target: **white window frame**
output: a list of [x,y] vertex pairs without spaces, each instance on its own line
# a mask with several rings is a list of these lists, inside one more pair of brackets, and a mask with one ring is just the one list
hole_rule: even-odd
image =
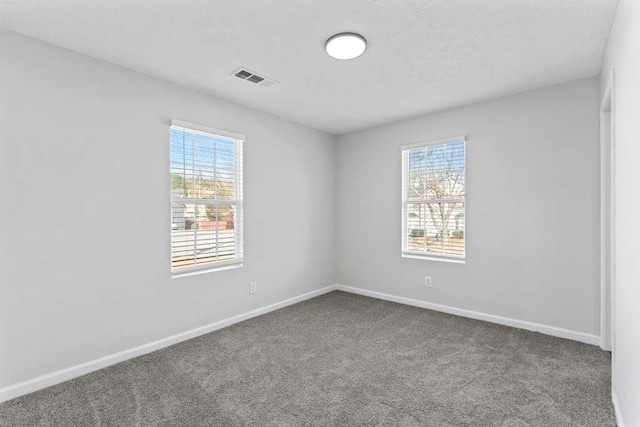
[[[466,260],[467,250],[467,236],[466,217],[467,205],[466,201],[467,187],[467,175],[466,136],[458,136],[401,146],[401,162],[402,180],[401,184],[402,202],[402,207],[401,211],[402,219],[402,242],[401,253],[403,258],[409,258],[465,264]],[[430,199],[423,202],[415,201],[408,201],[406,187],[408,179],[408,171],[409,163],[408,154],[411,149],[421,148],[429,146],[442,145],[457,142],[462,142],[464,147],[465,197],[460,198],[434,199]],[[464,233],[463,244],[463,249],[464,255],[459,255],[412,251],[408,250],[408,205],[419,203],[439,203],[437,202],[456,203],[462,203],[464,207],[463,224]]]
[[[175,119],[171,121],[170,129],[181,129],[196,133],[202,133],[234,140],[235,144],[235,156],[236,160],[235,171],[235,189],[236,199],[230,200],[176,197],[172,193],[170,184],[170,199],[171,203],[170,212],[171,217],[174,203],[205,205],[212,205],[219,204],[232,205],[236,207],[236,219],[234,223],[235,242],[236,246],[235,258],[231,260],[217,261],[195,265],[176,267],[171,266],[171,277],[175,278],[241,267],[243,266],[243,187],[243,151],[245,139],[244,135]],[[170,235],[169,251],[171,261],[172,241],[173,237]],[[169,163],[171,163],[171,154],[169,154]],[[174,230],[170,226],[170,232]]]

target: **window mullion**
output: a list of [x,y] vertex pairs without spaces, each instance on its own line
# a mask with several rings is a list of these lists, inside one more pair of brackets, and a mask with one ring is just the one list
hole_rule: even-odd
[[185,133],[186,133],[183,129],[182,133],[183,163],[183,187],[182,189],[183,193],[184,198],[188,195],[187,190],[186,163],[186,148]]
[[213,199],[217,199],[217,146],[217,142],[214,138],[213,158],[214,156],[213,163],[213,179],[214,195]]
[[[447,204],[443,202],[444,203],[440,203],[441,229],[442,253],[446,255],[446,235],[445,222],[446,210]],[[444,170],[443,177],[443,198],[446,199],[449,194],[447,190],[448,178],[448,173],[447,148],[447,144],[443,144],[443,166]]]
[[[217,141],[214,137],[213,144],[213,174],[214,200],[218,200],[217,193],[218,186],[217,177]],[[219,204],[215,204],[215,261],[218,261],[219,239]]]
[[[194,233],[193,256],[193,264],[195,265],[197,262],[197,251],[198,235],[197,231],[198,227],[198,205],[194,203]],[[195,134],[192,133],[192,188],[193,196],[196,197],[195,180]]]
[[218,260],[219,252],[219,206],[217,203],[215,206],[215,215],[216,223],[215,228],[216,226],[215,243],[215,258],[216,262]]
[[440,215],[441,227],[440,235],[442,247],[442,253],[446,255],[446,244],[445,240],[446,236],[445,237],[446,232],[445,227],[445,213],[446,203],[439,203],[440,209]]

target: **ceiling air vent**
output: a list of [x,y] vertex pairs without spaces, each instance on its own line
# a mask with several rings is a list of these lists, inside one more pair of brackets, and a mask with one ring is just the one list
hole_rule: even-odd
[[267,77],[258,74],[243,67],[241,67],[233,72],[232,75],[239,78],[258,85],[266,87],[273,85],[276,81]]

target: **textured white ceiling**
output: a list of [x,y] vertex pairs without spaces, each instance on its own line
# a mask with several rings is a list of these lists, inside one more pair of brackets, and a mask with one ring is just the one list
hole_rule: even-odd
[[[157,77],[260,109],[318,129],[338,134],[451,107],[598,74],[616,6],[615,0],[171,0],[0,0],[0,27],[24,34]],[[337,61],[327,57],[322,46],[329,35],[347,30],[362,33],[370,43],[366,54],[352,61]],[[281,82],[265,89],[228,75],[241,65]]]

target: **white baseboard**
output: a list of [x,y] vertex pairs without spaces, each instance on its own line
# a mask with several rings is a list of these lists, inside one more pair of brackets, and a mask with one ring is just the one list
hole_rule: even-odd
[[218,330],[242,321],[286,307],[321,295],[335,290],[335,284],[327,287],[313,291],[263,307],[206,325],[172,336],[133,348],[116,353],[44,375],[0,389],[0,403],[83,375],[172,345]]
[[[215,331],[245,320],[264,314],[337,290],[451,314],[523,329],[539,332],[545,334],[599,346],[600,340],[598,336],[588,334],[484,313],[447,306],[414,299],[396,296],[354,287],[336,284],[225,319],[172,336],[97,359],[44,375],[0,389],[0,403],[80,376],[184,341]],[[619,426],[624,426],[619,411],[617,399],[613,393],[613,399]]]
[[616,394],[615,391],[612,391],[612,399],[616,420],[617,426],[620,427],[625,427],[625,426],[620,408],[618,399]]
[[336,284],[336,290],[342,291],[389,301],[412,306],[423,308],[455,315],[489,322],[542,333],[548,335],[577,341],[593,345],[600,345],[600,340],[599,336],[589,334],[556,327],[549,326],[480,312],[463,309],[429,302],[382,293],[365,289]]

